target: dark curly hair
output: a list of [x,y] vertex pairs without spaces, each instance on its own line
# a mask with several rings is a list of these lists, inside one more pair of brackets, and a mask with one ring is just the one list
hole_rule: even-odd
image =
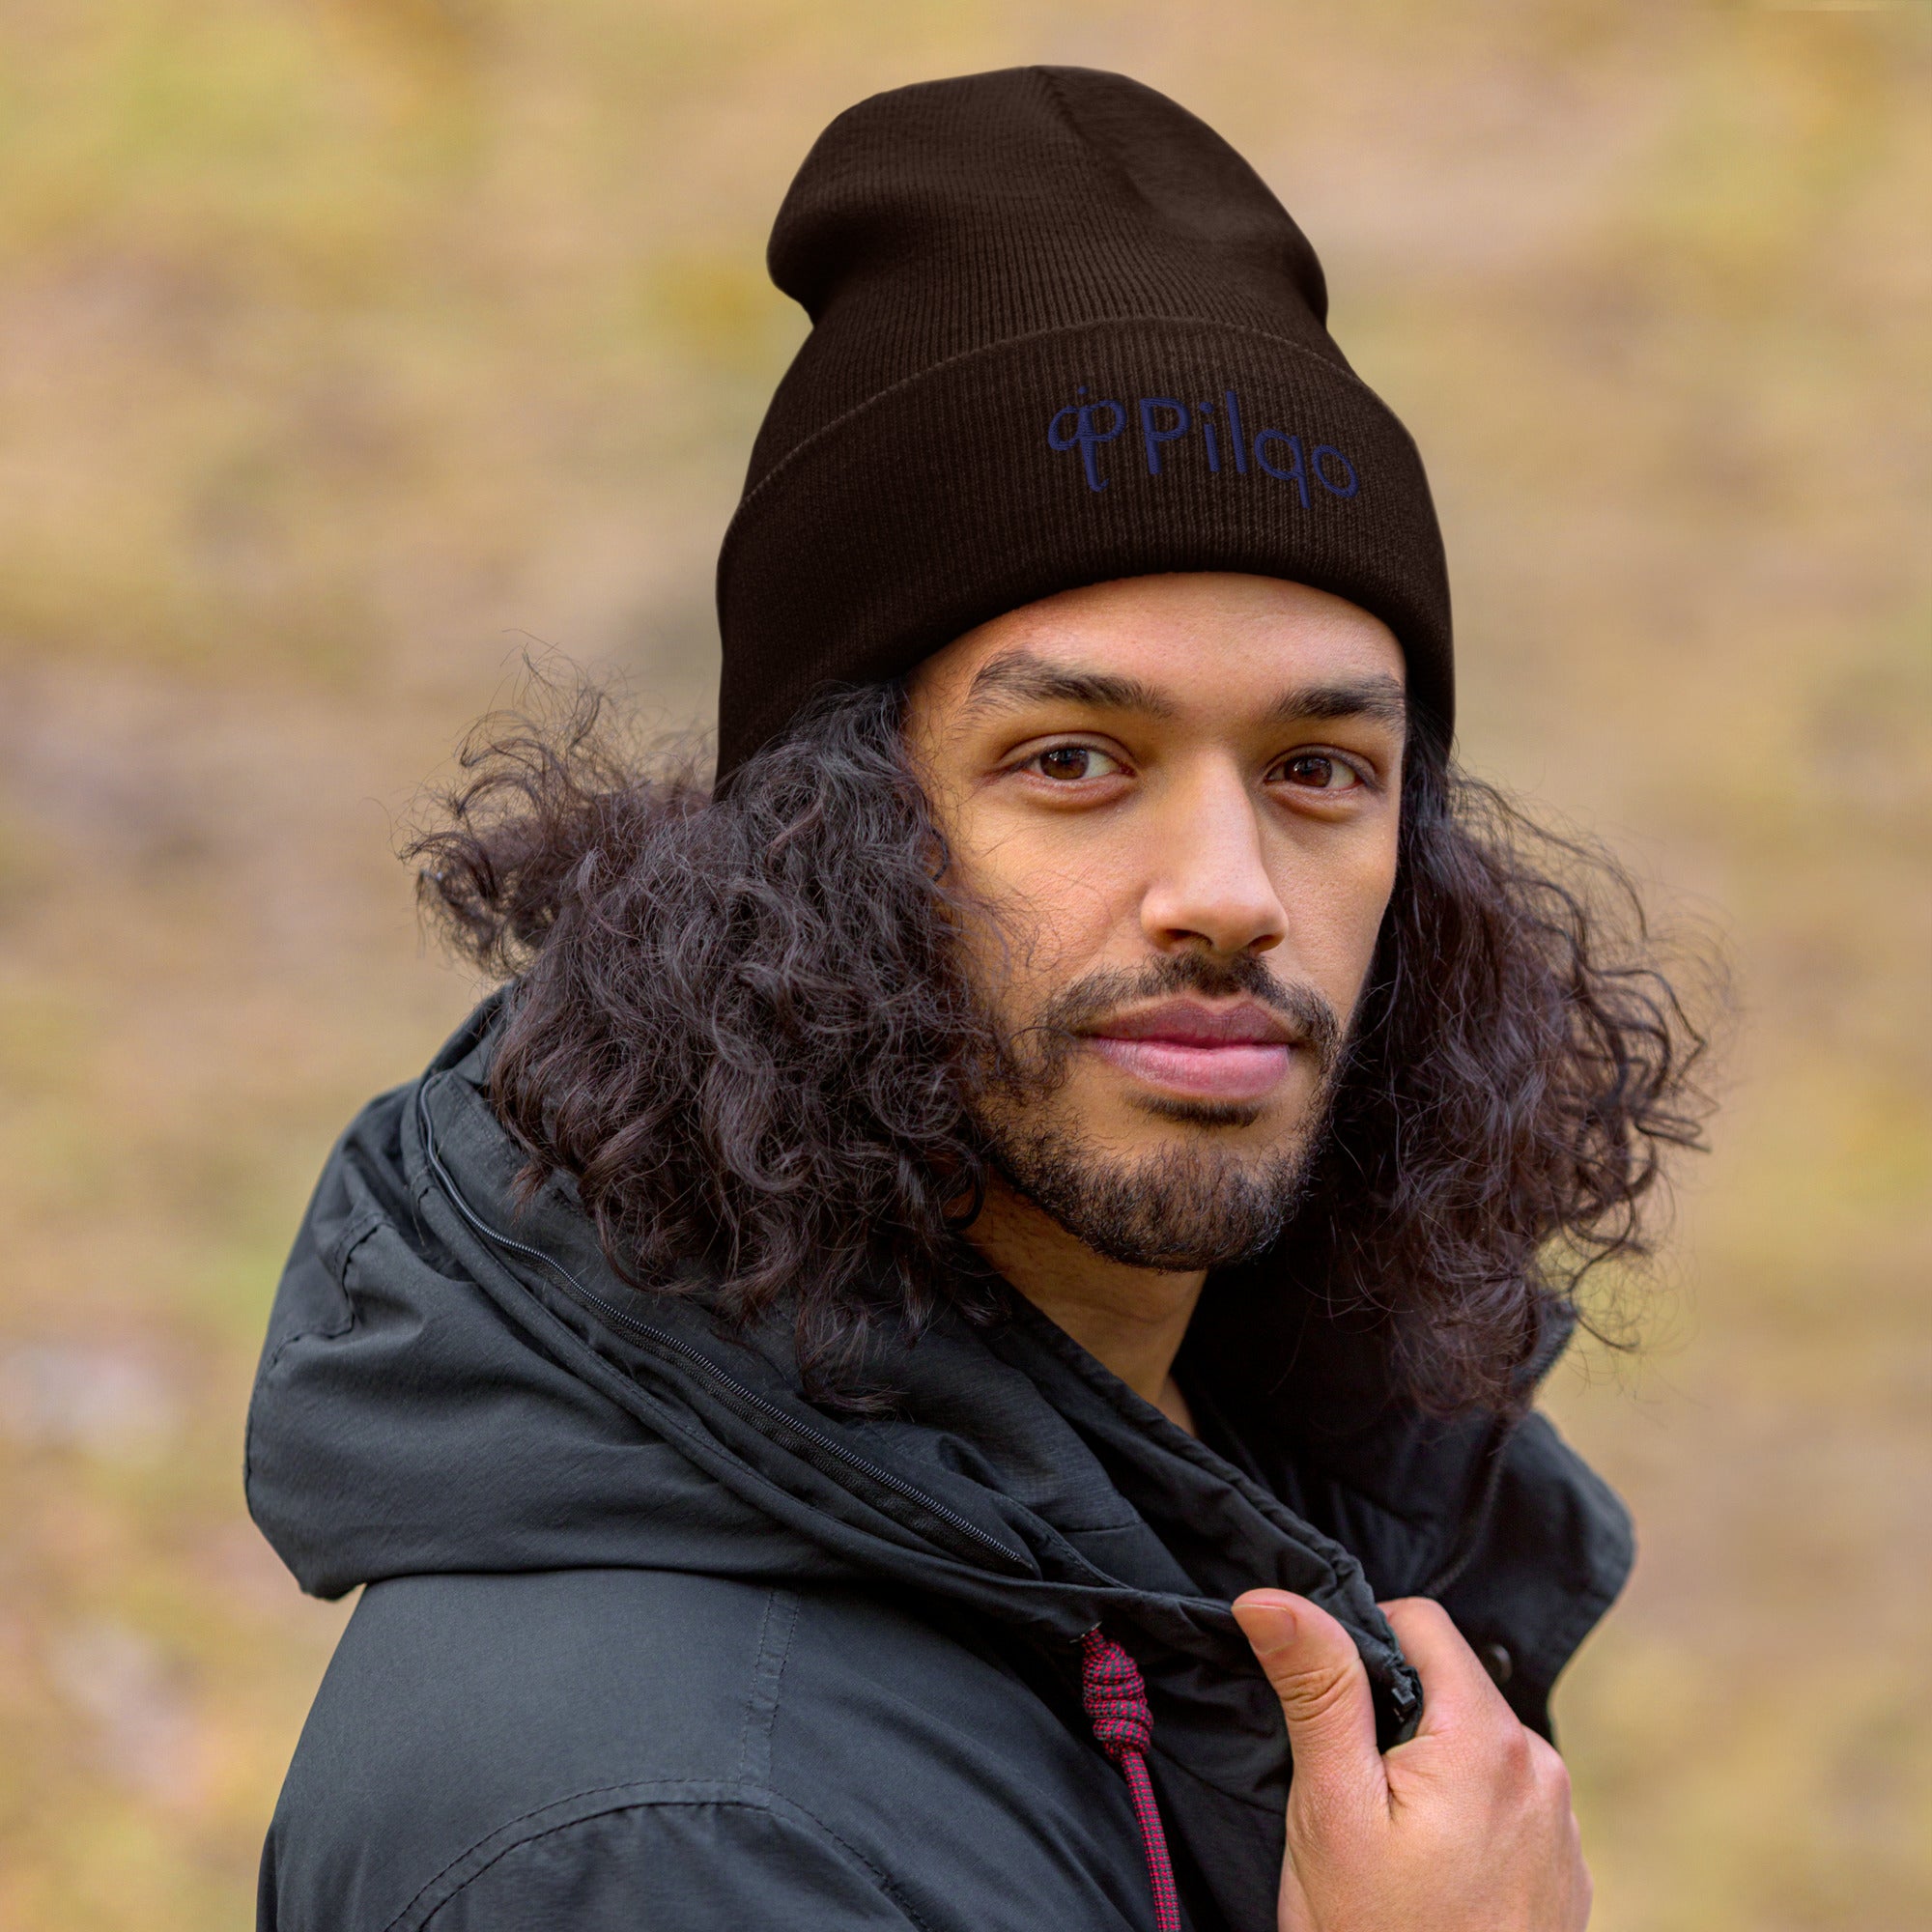
[[[545,721],[485,719],[461,754],[462,782],[440,796],[440,822],[410,843],[423,900],[469,960],[515,984],[490,1081],[495,1110],[528,1153],[525,1187],[571,1175],[613,1268],[637,1288],[666,1292],[700,1279],[727,1318],[790,1306],[808,1362],[852,1361],[881,1317],[916,1332],[945,1295],[972,1296],[957,1241],[979,1200],[987,1159],[967,1097],[1004,1052],[948,941],[961,908],[940,836],[901,750],[902,687],[882,684],[829,694],[714,797],[695,766],[626,750],[607,731],[601,694],[582,686]],[[1605,855],[1540,831],[1418,730],[1406,766],[1397,881],[1325,1132],[1278,1260],[1331,1303],[1383,1315],[1403,1382],[1430,1409],[1510,1406],[1544,1317],[1602,1264],[1650,1253],[1647,1214],[1666,1148],[1696,1146],[1704,1103],[1690,1077],[1707,1042],[1658,964],[1634,890]]]

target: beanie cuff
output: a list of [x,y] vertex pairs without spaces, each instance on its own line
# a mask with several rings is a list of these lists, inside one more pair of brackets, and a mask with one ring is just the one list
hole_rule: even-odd
[[719,756],[720,781],[778,733],[818,688],[895,677],[974,626],[1061,590],[1125,577],[1179,571],[1236,571],[1290,579],[1345,597],[1386,622],[1406,652],[1412,702],[1446,739],[1454,722],[1449,592],[1440,538],[1420,457],[1402,423],[1348,368],[1296,342],[1223,321],[1135,317],[1037,331],[952,356],[867,399],[791,449],[746,493],[721,548],[717,586],[724,653]]

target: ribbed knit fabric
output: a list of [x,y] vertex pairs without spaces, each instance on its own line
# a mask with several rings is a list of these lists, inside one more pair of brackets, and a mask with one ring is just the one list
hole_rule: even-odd
[[1345,596],[1387,621],[1404,646],[1418,705],[1446,736],[1453,714],[1449,597],[1439,534],[1421,461],[1403,425],[1356,377],[1325,329],[1326,285],[1312,247],[1267,187],[1227,142],[1171,99],[1128,78],[1084,69],[1031,67],[926,83],[871,97],[834,120],[805,160],[780,211],[768,249],[772,276],[814,323],[766,414],[719,561],[721,776],[769,740],[824,683],[895,676],[978,623],[1061,589],[1139,574],[1217,568],[1291,578]]
[[1095,1627],[1083,1635],[1082,1698],[1095,1741],[1122,1769],[1139,1827],[1151,1889],[1156,1932],[1180,1932],[1179,1905],[1164,1832],[1146,1761],[1153,1729],[1141,1671],[1125,1649]]

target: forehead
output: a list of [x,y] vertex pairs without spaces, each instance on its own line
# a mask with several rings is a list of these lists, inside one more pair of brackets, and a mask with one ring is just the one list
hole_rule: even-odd
[[1177,711],[1234,711],[1271,706],[1285,689],[1341,680],[1404,679],[1404,656],[1392,633],[1378,618],[1338,596],[1282,580],[1231,573],[1176,573],[1122,580],[1066,591],[1009,612],[965,634],[923,664],[912,679],[916,702],[944,709],[1082,698],[1084,691],[1064,678],[1013,676],[1015,665],[1083,673],[1095,688],[1091,701],[1107,702],[1106,684],[1117,680]]

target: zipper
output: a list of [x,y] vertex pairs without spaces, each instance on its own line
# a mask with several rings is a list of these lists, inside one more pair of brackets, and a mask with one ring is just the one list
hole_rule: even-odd
[[568,1293],[611,1322],[692,1366],[734,1401],[774,1421],[861,1476],[921,1508],[975,1543],[997,1553],[1006,1569],[1013,1568],[1014,1552],[955,1510],[854,1451],[829,1434],[814,1428],[745,1384],[673,1333],[635,1317],[582,1283],[544,1249],[499,1233],[472,1208],[442,1163],[437,1148],[423,1083],[418,1085],[415,1107],[426,1160],[440,1187],[460,1216],[489,1246],[524,1257],[547,1269]]

